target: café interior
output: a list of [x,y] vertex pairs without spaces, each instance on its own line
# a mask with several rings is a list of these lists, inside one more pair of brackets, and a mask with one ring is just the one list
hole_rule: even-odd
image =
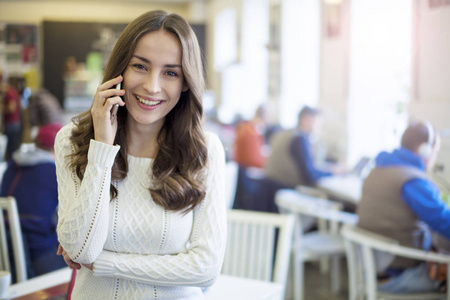
[[[391,239],[358,229],[358,206],[362,198],[365,179],[375,167],[376,156],[383,151],[391,152],[400,147],[401,137],[411,122],[424,122],[431,125],[434,136],[439,136],[440,149],[432,168],[426,170],[427,179],[439,190],[439,201],[450,204],[450,0],[85,0],[0,0],[0,69],[2,85],[6,85],[9,78],[19,78],[22,83],[20,103],[21,129],[19,150],[30,151],[40,128],[31,119],[31,98],[43,88],[53,95],[61,109],[61,125],[69,124],[74,116],[90,109],[98,85],[102,82],[103,70],[115,43],[128,23],[146,11],[159,10],[180,15],[190,24],[199,42],[207,87],[202,96],[204,130],[216,133],[223,146],[225,157],[225,187],[223,194],[227,208],[227,241],[223,265],[215,283],[203,292],[205,299],[294,299],[299,300],[390,299],[449,299],[450,250],[426,250],[409,248]],[[300,110],[306,107],[317,109],[321,117],[320,129],[312,139],[314,162],[319,168],[331,168],[336,174],[318,180],[315,184],[276,189],[270,197],[264,192],[265,166],[245,166],[236,160],[238,129],[241,123],[253,122],[260,106],[265,107],[262,154],[266,159],[274,150],[276,133],[296,129]],[[37,276],[28,276],[20,201],[7,193],[1,195],[0,234],[0,299],[69,299],[77,272],[66,267]],[[401,298],[379,289],[382,279],[377,265],[380,253],[411,258],[444,266],[442,289],[435,293],[405,292]],[[1,153],[0,171],[3,177],[13,154],[6,154],[7,141],[2,113]],[[262,210],[260,205],[252,206],[248,201],[270,201],[274,209]],[[156,299],[149,295],[141,299]]]

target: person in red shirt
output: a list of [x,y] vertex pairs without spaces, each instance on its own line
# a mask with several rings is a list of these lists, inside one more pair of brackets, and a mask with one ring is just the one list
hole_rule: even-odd
[[7,137],[6,161],[10,158],[11,154],[19,148],[21,141],[21,134],[20,111],[20,95],[15,85],[17,78],[11,77],[8,80],[8,84],[6,85],[4,90],[3,105],[3,112],[4,132]]
[[234,159],[240,166],[247,167],[255,167],[260,168],[264,167],[267,155],[265,153],[265,142],[264,133],[268,122],[267,121],[268,117],[266,105],[263,104],[258,107],[254,116],[251,120],[242,122],[237,126],[236,133],[236,137],[234,147]]
[[[265,140],[265,133],[268,123],[267,105],[263,104],[257,108],[254,116],[251,120],[241,122],[236,129],[236,136],[234,144],[234,161],[236,161],[239,167],[235,198],[233,204],[233,208],[240,209],[247,209],[254,210],[255,206],[257,190],[258,192],[260,181],[256,174],[263,176],[263,168],[266,162],[268,152]],[[249,175],[249,168],[258,168],[262,172],[252,172],[253,175]]]

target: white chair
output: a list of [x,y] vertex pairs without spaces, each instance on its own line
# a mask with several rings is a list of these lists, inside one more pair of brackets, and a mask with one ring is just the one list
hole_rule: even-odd
[[222,273],[228,275],[273,282],[282,284],[285,288],[289,264],[289,253],[291,248],[292,236],[294,224],[294,217],[290,215],[242,210],[233,209],[228,211],[228,237]]
[[14,259],[17,282],[21,282],[27,280],[26,265],[21,229],[18,211],[15,198],[13,197],[0,197],[0,243],[1,241],[0,250],[0,269],[3,270],[11,271],[11,267],[9,261],[9,257],[5,225],[5,221],[3,217],[3,211],[6,211],[6,215],[9,221],[9,227],[14,255]]
[[412,248],[399,245],[398,241],[382,236],[355,226],[346,225],[342,228],[341,233],[344,238],[346,249],[349,274],[349,280],[350,300],[365,299],[370,300],[381,299],[386,300],[390,299],[394,300],[407,299],[415,300],[438,299],[450,299],[450,293],[448,288],[446,293],[426,293],[404,294],[394,294],[378,291],[377,286],[377,270],[380,264],[380,258],[387,255],[404,257],[426,261],[447,264],[447,286],[450,287],[450,256]]
[[0,161],[4,161],[5,160],[5,156],[7,147],[7,136],[3,134],[0,134]]
[[235,198],[237,184],[238,176],[238,164],[234,161],[228,161],[226,164],[226,188],[225,193],[226,193],[225,197],[227,204],[227,208],[231,209],[233,206]]
[[[340,285],[340,268],[339,259],[345,255],[345,250],[342,238],[339,233],[339,228],[341,223],[348,223],[353,224],[357,222],[357,216],[354,214],[342,212],[342,204],[325,199],[309,196],[301,193],[296,190],[287,189],[283,189],[276,192],[275,200],[280,212],[289,213],[296,215],[296,223],[294,231],[294,243],[292,249],[292,263],[294,274],[290,285],[294,290],[294,299],[301,300],[304,296],[304,262],[311,261],[321,260],[325,258],[331,259],[331,288],[333,292],[339,291]],[[318,220],[319,230],[307,233],[303,233],[302,220],[303,216],[313,217]]]

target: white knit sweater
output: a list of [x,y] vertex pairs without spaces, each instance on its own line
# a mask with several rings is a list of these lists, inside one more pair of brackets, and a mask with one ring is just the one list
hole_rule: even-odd
[[185,215],[180,213],[166,210],[153,202],[148,189],[151,183],[150,175],[152,159],[128,156],[129,170],[127,177],[116,185],[119,191],[117,199],[110,201],[111,168],[120,147],[109,145],[91,140],[88,155],[88,162],[82,182],[68,167],[69,160],[67,156],[73,149],[69,139],[74,125],[70,124],[59,131],[55,144],[59,200],[59,220],[57,230],[60,243],[74,261],[88,264],[93,262],[93,271],[83,267],[78,271],[72,299],[203,299],[201,288],[212,285],[221,270],[226,242],[226,206],[224,196],[225,157],[222,145],[217,136],[211,133],[206,134],[208,157],[206,181],[207,190],[205,199],[192,211]]

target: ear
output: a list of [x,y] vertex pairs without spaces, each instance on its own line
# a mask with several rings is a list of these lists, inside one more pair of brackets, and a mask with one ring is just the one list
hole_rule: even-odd
[[186,92],[189,88],[189,87],[186,82],[186,81],[183,83],[182,92]]

